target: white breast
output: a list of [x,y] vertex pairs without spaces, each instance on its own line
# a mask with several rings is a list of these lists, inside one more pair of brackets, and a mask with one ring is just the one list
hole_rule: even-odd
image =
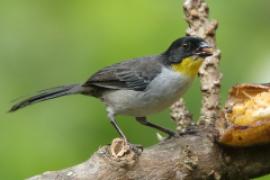
[[137,117],[143,117],[153,113],[161,111],[171,105],[182,96],[186,89],[188,88],[192,81],[192,79],[182,74],[173,71],[167,68],[163,68],[161,73],[149,84],[148,88],[144,91],[122,90],[111,91],[107,93],[105,93],[103,97],[104,101],[116,114],[129,115]]

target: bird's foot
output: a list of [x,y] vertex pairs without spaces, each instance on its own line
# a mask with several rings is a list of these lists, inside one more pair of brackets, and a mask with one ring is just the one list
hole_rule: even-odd
[[198,131],[196,126],[194,125],[192,125],[186,128],[181,132],[179,134],[180,136],[187,135],[195,135]]
[[176,137],[180,136],[179,135],[177,132],[171,131],[170,133],[166,133],[169,135],[165,138],[165,140],[170,139]]
[[126,142],[130,149],[131,150],[137,154],[141,154],[143,151],[143,146],[139,144],[132,144],[128,142]]

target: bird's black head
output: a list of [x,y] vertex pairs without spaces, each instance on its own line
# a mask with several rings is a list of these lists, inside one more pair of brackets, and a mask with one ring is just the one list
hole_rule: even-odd
[[186,36],[186,37],[181,38],[174,41],[169,48],[165,51],[164,55],[168,57],[166,59],[170,62],[166,62],[172,64],[181,62],[184,58],[192,56],[205,57],[212,55],[212,51],[213,51],[207,43],[207,42],[202,39],[202,38],[190,36]]

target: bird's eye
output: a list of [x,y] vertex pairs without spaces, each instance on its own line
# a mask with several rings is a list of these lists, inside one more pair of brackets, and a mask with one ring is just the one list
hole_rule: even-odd
[[189,49],[190,45],[187,43],[185,43],[181,46],[185,49]]

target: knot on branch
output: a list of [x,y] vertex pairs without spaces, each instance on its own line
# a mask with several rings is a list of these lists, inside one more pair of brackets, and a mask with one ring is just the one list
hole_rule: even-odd
[[138,148],[137,146],[129,144],[127,142],[120,138],[115,138],[117,139],[114,139],[108,149],[108,156],[106,156],[109,163],[115,165],[113,166],[122,167],[131,167],[135,165],[140,154],[141,154],[142,150],[142,148]]

